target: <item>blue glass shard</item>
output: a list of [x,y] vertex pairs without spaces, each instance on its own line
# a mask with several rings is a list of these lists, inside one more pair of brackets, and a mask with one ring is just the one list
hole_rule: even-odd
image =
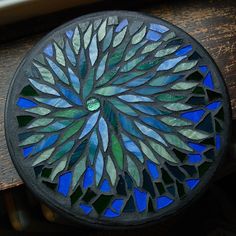
[[171,132],[171,128],[164,124],[158,120],[152,117],[140,117],[141,120],[147,124],[159,130],[166,132]]
[[100,188],[101,192],[107,193],[110,192],[111,189],[108,181],[105,179],[102,184]]
[[154,31],[156,31],[160,33],[164,33],[168,31],[169,29],[166,27],[165,26],[153,23],[150,24],[150,29]]
[[100,111],[97,112],[93,114],[89,117],[85,126],[79,138],[80,139],[81,139],[91,131],[95,125],[98,119],[98,118]]
[[133,80],[126,84],[127,87],[136,87],[144,84],[150,80],[155,74],[153,73],[151,73],[143,77],[139,77],[139,78]]
[[124,201],[123,199],[116,199],[112,202],[111,207],[115,212],[120,212],[123,205]]
[[180,56],[180,57],[169,59],[160,64],[158,68],[157,67],[157,71],[161,71],[168,70],[174,67],[174,66],[185,58],[187,57],[185,56]]
[[22,98],[20,97],[17,102],[17,104],[20,108],[25,109],[35,107],[38,105],[36,103],[28,99]]
[[109,137],[108,136],[108,127],[106,122],[102,116],[99,121],[99,129],[100,135],[102,139],[103,146],[103,150],[106,151],[108,146],[108,141]]
[[58,84],[57,86],[58,88],[67,99],[75,104],[80,106],[81,105],[82,105],[81,99],[71,90],[70,89]]
[[92,207],[88,205],[82,204],[83,203],[79,204],[80,207],[87,216],[92,210]]
[[161,111],[153,107],[144,105],[134,104],[133,107],[142,112],[149,115],[161,115],[162,113]]
[[199,110],[197,110],[189,112],[185,112],[181,114],[181,117],[189,120],[195,123],[198,123],[202,118],[205,113],[205,111],[201,109]]
[[70,30],[66,31],[66,33],[67,37],[71,39],[73,35],[73,31],[71,30]]
[[71,180],[72,178],[72,174],[71,172],[67,172],[59,176],[58,189],[57,191],[61,194],[65,196],[65,198],[68,194],[70,189]]
[[84,176],[83,184],[83,188],[86,189],[92,185],[94,180],[94,172],[92,168],[91,167],[87,167],[87,169]]
[[147,165],[149,172],[150,173],[152,178],[154,179],[152,180],[157,180],[159,176],[159,171],[158,173],[157,165],[151,161],[147,160]]
[[29,156],[31,153],[33,149],[33,146],[28,146],[30,147],[24,147],[23,150],[23,155],[25,158]]
[[115,32],[120,32],[124,27],[128,25],[128,22],[126,18],[125,20],[121,21],[119,25],[116,27]]
[[214,89],[214,86],[211,73],[210,71],[206,76],[203,82],[204,86],[205,86],[211,89]]
[[188,157],[188,162],[194,164],[198,163],[202,161],[202,156],[199,154],[189,154]]
[[45,138],[36,145],[35,146],[35,147],[32,154],[35,154],[42,151],[43,150],[52,145],[58,140],[59,136],[58,134],[52,134],[54,135],[50,135],[50,136]]
[[96,184],[98,185],[101,179],[103,172],[104,163],[104,159],[102,154],[100,150],[99,150],[96,160],[95,166],[96,174]]
[[136,90],[135,92],[142,95],[151,95],[161,92],[165,91],[166,89],[162,87],[144,87],[146,88],[141,88]]
[[92,165],[94,160],[95,155],[98,145],[98,140],[97,136],[96,131],[94,131],[90,138],[89,143],[89,150],[88,157],[91,163]]
[[175,53],[177,56],[181,56],[186,54],[192,50],[192,46],[190,45],[187,46],[180,49]]
[[188,145],[197,152],[199,153],[203,152],[206,148],[206,146],[201,144],[198,144],[189,142]]
[[157,209],[161,209],[169,205],[173,202],[173,200],[166,196],[162,196],[162,197],[157,198],[156,202],[157,204]]
[[71,48],[67,40],[66,42],[66,53],[67,57],[74,66],[76,65],[76,59],[74,53]]
[[147,97],[134,95],[130,94],[125,94],[127,95],[122,95],[118,96],[119,98],[127,102],[133,102],[131,103],[136,102],[153,102],[153,100]]
[[118,217],[119,215],[119,214],[112,211],[111,209],[107,208],[105,211],[104,216],[111,218]]
[[46,104],[50,106],[61,108],[65,108],[72,107],[72,105],[70,104],[65,100],[61,98],[47,98],[42,97],[38,98],[34,98],[38,101],[42,103]]
[[157,41],[161,38],[161,34],[158,33],[154,31],[150,30],[149,30],[146,36],[146,39],[153,41]]
[[219,150],[221,146],[221,138],[219,134],[216,134],[215,139],[216,150]]
[[79,79],[75,74],[70,68],[68,68],[69,76],[70,76],[71,84],[77,93],[80,94],[80,81]]
[[50,44],[44,49],[44,53],[51,57],[53,56],[53,48],[51,44]]
[[183,75],[171,75],[167,76],[161,76],[154,79],[149,83],[152,86],[163,86],[173,82],[182,78],[183,78]]
[[136,187],[134,190],[135,201],[139,212],[141,212],[145,211],[145,210],[147,206],[147,193],[145,192],[143,192],[139,190]]
[[206,73],[208,70],[207,66],[199,66],[199,69],[201,73]]
[[210,110],[214,110],[220,107],[221,106],[221,102],[220,101],[217,101],[213,102],[207,105],[206,108]]
[[137,145],[127,136],[123,134],[122,133],[122,137],[124,144],[124,145],[128,151],[129,151],[134,155],[138,158],[137,159],[141,161],[142,163],[144,159],[143,160],[143,155],[141,151]]
[[188,179],[190,180],[186,180],[186,183],[191,190],[195,188],[198,184],[200,180],[198,179]]

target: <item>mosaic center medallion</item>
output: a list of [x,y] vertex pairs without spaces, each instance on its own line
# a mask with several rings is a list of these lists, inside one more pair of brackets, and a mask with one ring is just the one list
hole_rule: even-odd
[[227,93],[222,77],[213,61],[205,50],[192,38],[180,29],[160,19],[133,12],[104,12],[83,16],[56,29],[39,42],[27,55],[19,67],[11,84],[7,100],[5,120],[7,143],[13,161],[20,175],[29,188],[41,199],[66,216],[81,223],[108,226],[125,226],[143,224],[160,219],[164,216],[177,212],[205,188],[220,162],[224,153],[229,134],[230,112]]

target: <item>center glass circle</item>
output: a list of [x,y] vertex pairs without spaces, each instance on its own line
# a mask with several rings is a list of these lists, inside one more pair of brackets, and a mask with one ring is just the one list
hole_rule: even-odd
[[86,101],[87,109],[90,111],[94,111],[98,109],[99,109],[100,105],[100,101],[98,99],[94,98],[90,98]]

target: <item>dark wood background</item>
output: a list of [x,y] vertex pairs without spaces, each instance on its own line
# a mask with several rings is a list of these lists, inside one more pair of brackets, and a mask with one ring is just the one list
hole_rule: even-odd
[[[0,190],[10,188],[22,184],[22,182],[17,173],[10,159],[5,140],[4,133],[4,108],[6,96],[10,81],[17,67],[27,51],[35,45],[39,39],[52,29],[69,20],[84,14],[96,11],[122,9],[140,11],[160,17],[178,26],[195,38],[204,46],[216,62],[224,77],[230,94],[233,119],[236,119],[236,22],[236,0],[180,0],[170,1],[164,0],[162,1],[126,1],[124,5],[121,1],[104,1],[94,4],[75,8],[41,17],[35,18],[9,25],[4,26],[0,28]],[[231,169],[236,167],[236,159],[232,140],[231,151],[221,172],[222,175],[227,174]]]

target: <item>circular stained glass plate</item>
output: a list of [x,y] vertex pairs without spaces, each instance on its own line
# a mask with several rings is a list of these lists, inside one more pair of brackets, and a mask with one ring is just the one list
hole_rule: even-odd
[[90,225],[118,227],[143,225],[149,222],[156,222],[165,216],[178,212],[205,189],[221,160],[229,138],[230,116],[230,107],[225,84],[219,71],[207,52],[192,38],[180,29],[163,20],[134,12],[113,11],[97,13],[80,17],[56,29],[41,40],[27,55],[19,67],[11,84],[7,100],[5,118],[7,144],[13,161],[20,175],[28,187],[41,199],[65,216],[78,222]]

